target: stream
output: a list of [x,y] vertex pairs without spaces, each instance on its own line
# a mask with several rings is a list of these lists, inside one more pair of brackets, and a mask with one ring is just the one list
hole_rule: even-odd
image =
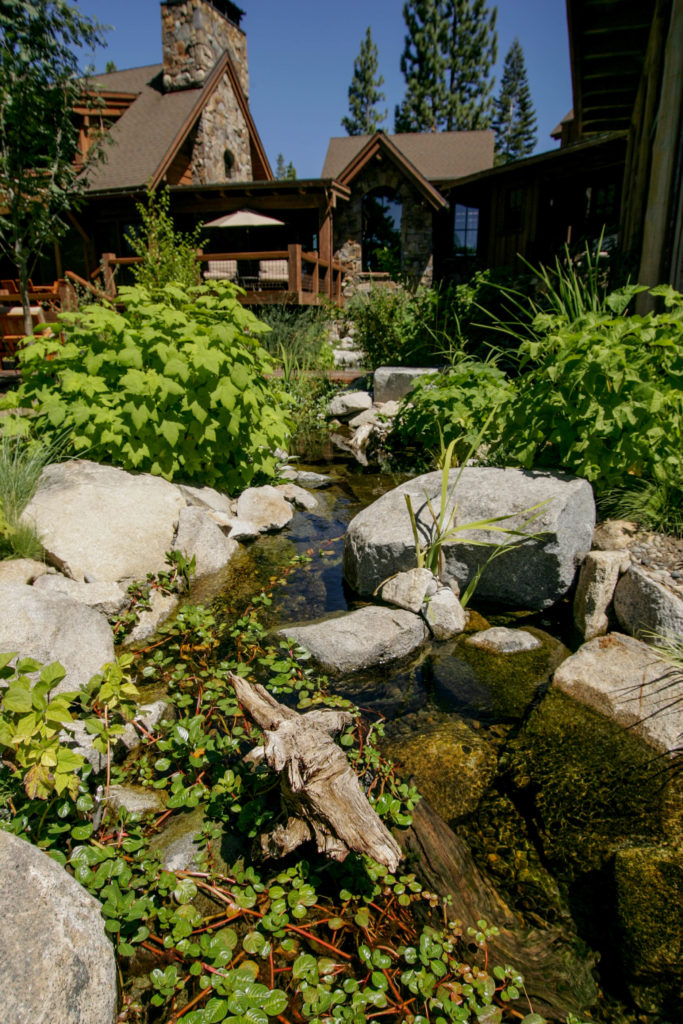
[[[465,634],[449,642],[427,644],[410,658],[330,681],[330,689],[353,700],[372,719],[386,718],[383,749],[415,783],[439,817],[421,822],[436,844],[431,853],[412,837],[407,845],[426,863],[426,877],[453,893],[454,905],[498,924],[508,947],[524,956],[542,1006],[564,1005],[567,1011],[611,1024],[648,1020],[649,1024],[675,1024],[677,1013],[675,949],[670,972],[642,962],[631,937],[629,918],[615,885],[615,851],[663,841],[661,777],[653,778],[651,752],[594,713],[548,688],[555,667],[579,645],[572,632],[570,605],[564,603],[544,613],[511,613],[478,605],[474,594],[467,633],[494,625],[521,627],[541,642],[531,650],[506,655],[476,648]],[[276,628],[343,613],[361,605],[342,579],[343,535],[352,516],[406,478],[367,472],[338,459],[330,463],[296,467],[331,474],[332,485],[313,492],[320,505],[314,512],[298,511],[283,533],[263,536],[234,557],[223,573],[192,586],[193,603],[213,603],[216,613],[231,621],[293,555],[309,553],[313,562],[296,570],[261,617],[265,627]],[[647,902],[649,880],[644,871],[642,900]]]

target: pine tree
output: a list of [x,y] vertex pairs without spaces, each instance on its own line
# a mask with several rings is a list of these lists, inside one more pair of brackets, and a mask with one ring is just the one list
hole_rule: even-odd
[[447,55],[447,77],[448,87],[443,124],[444,130],[480,130],[490,127],[493,112],[493,81],[489,75],[497,57],[497,35],[496,30],[497,8],[488,9],[486,0],[445,0],[445,16],[448,22]]
[[417,132],[436,131],[443,127],[443,119],[446,96],[446,64],[445,45],[448,26],[444,18],[445,10],[444,0],[408,0],[403,6],[403,16],[407,30],[400,66],[406,82],[406,92],[403,101],[395,110],[395,132]]
[[406,96],[396,111],[395,131],[475,130],[488,127],[492,116],[492,108],[490,71],[497,57],[496,8],[489,10],[486,0],[413,0],[404,4],[403,13],[408,32],[400,66],[406,80]]
[[505,58],[501,83],[500,93],[494,104],[495,111],[493,124],[496,134],[495,150],[499,162],[508,162],[522,158],[532,152],[537,142],[536,117],[530,94],[523,52],[519,39],[516,36]]
[[296,180],[297,174],[295,167],[291,161],[286,165],[283,154],[279,153],[277,157],[276,169],[275,176],[276,180]]
[[348,90],[348,99],[350,116],[343,118],[341,123],[348,135],[374,134],[386,119],[387,114],[386,110],[382,113],[377,108],[377,104],[385,100],[385,94],[379,90],[384,82],[383,76],[378,76],[378,50],[372,39],[371,28],[367,27],[365,39],[361,41],[359,55],[354,62],[354,74]]

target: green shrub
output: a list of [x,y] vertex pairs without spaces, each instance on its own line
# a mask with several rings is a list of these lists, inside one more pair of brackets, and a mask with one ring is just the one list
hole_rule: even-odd
[[170,212],[170,194],[168,188],[162,188],[156,193],[150,188],[147,193],[147,205],[136,203],[136,209],[141,219],[141,226],[124,237],[135,255],[141,257],[141,263],[133,265],[131,269],[134,283],[155,292],[170,283],[186,288],[196,286],[200,280],[200,267],[196,257],[197,250],[203,246],[198,226],[192,234],[185,234],[176,230]]
[[236,490],[273,474],[277,462],[272,450],[286,442],[288,425],[281,392],[266,381],[262,373],[272,365],[256,337],[268,329],[237,301],[236,288],[225,281],[188,290],[166,284],[155,301],[144,287],[121,289],[124,313],[105,306],[91,306],[81,313],[61,315],[64,343],[60,346],[53,338],[39,337],[21,353],[24,383],[7,401],[34,407],[47,437],[70,430],[73,449],[124,468]]
[[667,286],[653,289],[651,294],[662,297],[667,308],[664,313],[629,317],[621,315],[636,288],[624,289],[605,298],[605,310],[588,313],[571,322],[566,315],[539,314],[533,323],[535,337],[520,344],[520,353],[527,370],[518,380],[515,401],[508,406],[500,444],[507,461],[529,468],[533,466],[560,467],[589,479],[601,490],[623,486],[630,476],[680,486],[683,470],[683,298]]
[[330,311],[326,306],[312,307],[289,307],[275,304],[261,308],[258,313],[259,319],[270,327],[270,332],[263,337],[263,345],[274,358],[275,362],[285,365],[293,362],[307,368],[330,368],[333,364],[333,351],[328,339],[328,328],[331,317]]
[[514,386],[493,362],[484,363],[474,359],[463,359],[443,372],[419,377],[411,392],[402,402],[391,438],[393,450],[409,450],[411,446],[418,446],[424,453],[437,451],[455,441],[455,462],[459,465],[475,442],[488,443],[496,437],[502,413],[492,417],[484,437],[480,437],[482,428],[494,408],[501,408],[513,398]]
[[349,312],[356,325],[356,341],[366,354],[367,365],[373,369],[382,365],[427,366],[444,363],[459,346],[459,329],[455,310],[446,292],[422,287],[412,290],[399,286],[391,289],[374,286],[367,294],[359,293],[350,303]]

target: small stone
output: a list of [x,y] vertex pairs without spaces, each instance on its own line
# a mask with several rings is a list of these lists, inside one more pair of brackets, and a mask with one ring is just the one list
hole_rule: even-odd
[[498,653],[515,653],[533,650],[542,646],[540,640],[525,630],[517,630],[504,627],[491,627],[483,632],[474,634],[467,639],[467,643],[479,648]]
[[224,567],[237,550],[237,545],[234,539],[226,537],[221,528],[214,520],[214,514],[206,507],[189,506],[180,510],[177,534],[173,546],[182,552],[186,558],[195,558],[195,574],[197,578],[216,572]]
[[20,583],[30,585],[39,577],[47,573],[49,569],[45,564],[32,559],[13,559],[0,562],[0,584],[9,583]]
[[161,624],[174,612],[179,602],[178,596],[174,594],[165,594],[154,588],[150,595],[151,610],[140,613],[137,624],[123,642],[123,647],[129,647],[153,635]]
[[288,501],[292,502],[296,507],[311,511],[318,508],[318,502],[316,498],[303,488],[293,483],[278,484],[276,488],[283,496]]
[[165,808],[165,802],[160,792],[149,787],[126,785],[112,785],[109,790],[109,798],[108,805],[111,810],[117,810],[122,807],[131,814],[141,815],[162,813]]
[[418,614],[430,589],[434,594],[436,587],[436,582],[431,571],[423,568],[417,568],[399,573],[387,580],[380,589],[380,596],[386,603]]
[[252,541],[260,535],[259,527],[254,523],[246,519],[234,518],[230,523],[230,539],[242,542]]
[[292,518],[293,511],[291,506],[276,488],[270,485],[248,488],[238,497],[237,510],[238,517],[254,523],[258,528],[260,532],[269,532],[279,530],[288,524]]
[[606,633],[609,625],[607,611],[612,601],[619,577],[630,565],[630,556],[627,550],[594,550],[588,554],[581,568],[573,605],[574,621],[585,641]]
[[377,411],[374,407],[363,411],[349,420],[349,426],[355,430],[357,428],[367,424],[374,424],[377,418]]
[[345,392],[334,397],[328,404],[328,417],[337,418],[342,420],[347,419],[364,410],[372,408],[372,398],[368,392],[364,391],[355,391],[353,392]]
[[442,587],[427,601],[422,613],[435,640],[440,641],[451,639],[465,630],[467,621],[466,614],[454,592],[448,587]]
[[593,550],[623,550],[630,546],[637,531],[637,524],[624,520],[608,520],[597,525],[594,532],[592,546]]
[[314,490],[327,487],[333,482],[333,478],[326,474],[321,474],[314,472],[301,470],[296,472],[295,480],[298,485],[309,490]]

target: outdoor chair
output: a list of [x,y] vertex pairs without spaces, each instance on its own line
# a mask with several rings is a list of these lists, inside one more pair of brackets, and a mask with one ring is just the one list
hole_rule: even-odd
[[289,281],[288,259],[274,259],[272,260],[261,260],[259,263],[259,284],[269,286],[280,286],[287,285]]
[[203,273],[204,280],[235,280],[237,276],[237,260],[227,259],[229,260],[207,260],[207,268]]

